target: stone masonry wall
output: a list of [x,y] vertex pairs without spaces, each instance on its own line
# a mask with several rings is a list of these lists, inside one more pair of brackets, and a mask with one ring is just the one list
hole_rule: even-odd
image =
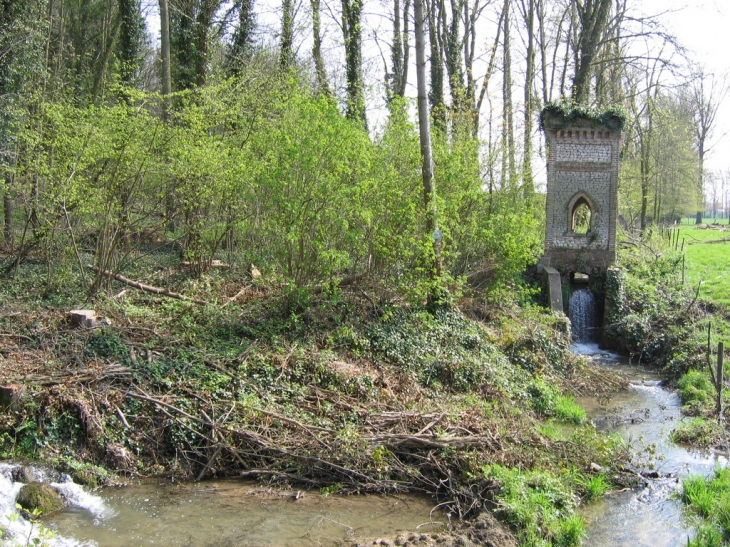
[[[564,122],[551,124],[549,119],[544,126],[548,148],[548,183],[547,187],[545,257],[551,259],[551,265],[561,269],[578,267],[574,264],[560,266],[559,259],[586,263],[585,270],[595,266],[604,269],[615,261],[615,236],[616,232],[620,131],[610,130],[598,124],[580,120],[573,126]],[[591,205],[591,230],[586,234],[578,234],[571,231],[571,206],[580,195]]]

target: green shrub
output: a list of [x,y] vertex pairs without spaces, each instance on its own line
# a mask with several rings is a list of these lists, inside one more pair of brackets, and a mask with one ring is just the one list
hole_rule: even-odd
[[582,488],[583,497],[588,501],[596,499],[606,494],[610,489],[610,485],[604,476],[599,474],[600,475],[593,475],[579,479],[579,484]]
[[586,420],[586,414],[584,409],[577,404],[571,396],[558,395],[552,410],[553,416],[558,420],[569,423],[580,424]]

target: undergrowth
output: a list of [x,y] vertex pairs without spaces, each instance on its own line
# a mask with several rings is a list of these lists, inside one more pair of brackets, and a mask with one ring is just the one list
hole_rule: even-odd
[[[74,329],[67,323],[64,309],[85,304],[78,293],[61,308],[41,308],[21,298],[19,289],[1,289],[13,293],[13,315],[0,319],[2,331],[20,335],[19,339],[0,338],[0,350],[7,379],[30,377],[21,407],[4,415],[0,423],[0,448],[4,457],[50,458],[91,483],[107,480],[98,466],[126,475],[163,475],[189,479],[243,474],[282,486],[295,482],[328,493],[423,491],[432,494],[463,518],[471,516],[492,480],[514,485],[514,494],[503,500],[505,518],[529,545],[578,545],[584,529],[573,508],[602,494],[610,486],[609,473],[591,474],[591,463],[617,471],[629,456],[626,444],[596,432],[565,387],[580,385],[585,363],[572,355],[564,322],[539,308],[510,309],[491,325],[467,318],[456,308],[431,311],[385,299],[377,287],[349,292],[335,287],[315,291],[256,282],[240,300],[231,300],[241,289],[234,275],[214,275],[194,280],[149,269],[150,284],[170,284],[177,290],[213,303],[204,306],[132,292],[118,296],[119,286],[87,303],[112,321],[110,326],[98,329]],[[518,515],[534,509],[538,514],[533,522]]]

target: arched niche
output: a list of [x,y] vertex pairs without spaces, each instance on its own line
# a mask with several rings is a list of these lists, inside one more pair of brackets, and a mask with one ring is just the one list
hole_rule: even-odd
[[567,211],[568,216],[567,218],[568,232],[575,234],[582,235],[592,232],[595,225],[598,208],[594,201],[589,194],[584,191],[578,191],[571,199],[568,204]]

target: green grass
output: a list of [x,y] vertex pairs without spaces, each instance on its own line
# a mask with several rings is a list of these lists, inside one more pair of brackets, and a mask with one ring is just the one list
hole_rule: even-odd
[[[679,227],[679,239],[680,246],[684,240],[684,253],[686,257],[686,268],[685,283],[690,286],[697,287],[698,283],[702,282],[700,297],[704,300],[730,305],[730,241],[723,243],[706,243],[730,237],[730,231],[711,229],[700,230],[696,229],[694,224],[684,224],[685,219]],[[724,228],[728,228],[727,219],[720,221]],[[711,224],[711,219],[705,219]]]
[[705,372],[697,370],[690,370],[682,376],[678,382],[678,388],[683,404],[692,402],[705,403],[712,400],[715,389],[710,379]]
[[521,545],[528,545],[532,547],[578,547],[585,535],[585,525],[582,519],[575,514],[576,502],[573,496],[570,475],[560,476],[546,471],[511,469],[496,464],[485,466],[482,470],[486,478],[494,479],[501,484],[500,492],[497,496],[497,502],[507,522],[517,529]]
[[[708,224],[715,224],[713,223],[722,224],[728,224],[728,218],[717,218],[710,216],[703,216],[703,223]],[[695,226],[695,216],[683,217],[680,223],[682,225]]]
[[672,431],[671,435],[671,439],[674,443],[689,445],[696,447],[709,448],[713,446],[719,441],[722,434],[722,428],[718,425],[716,421],[700,417],[694,417],[690,421],[680,423],[677,428]]
[[714,476],[706,478],[696,475],[689,476],[683,482],[681,497],[682,501],[694,512],[706,521],[698,527],[697,536],[689,543],[689,547],[720,547],[729,545],[730,535],[730,468],[719,468],[715,469]]

